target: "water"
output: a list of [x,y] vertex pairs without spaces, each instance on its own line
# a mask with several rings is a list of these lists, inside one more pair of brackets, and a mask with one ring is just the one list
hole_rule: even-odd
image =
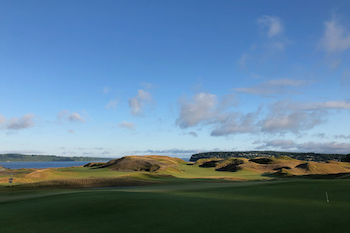
[[6,168],[14,169],[29,168],[53,168],[64,167],[81,166],[91,162],[109,162],[107,161],[56,161],[52,162],[0,162],[0,165]]
[[[64,167],[81,166],[91,162],[109,162],[107,161],[56,161],[50,162],[0,162],[0,165],[6,168],[14,169],[29,168],[53,168]],[[189,161],[189,158],[180,158],[186,161]]]

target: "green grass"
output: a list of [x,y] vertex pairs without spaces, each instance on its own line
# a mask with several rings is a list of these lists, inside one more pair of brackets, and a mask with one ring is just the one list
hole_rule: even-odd
[[[46,180],[78,179],[91,178],[113,178],[123,176],[130,176],[143,179],[149,179],[149,172],[121,171],[112,171],[107,168],[98,169],[86,167],[71,167],[69,168],[63,168],[51,169],[43,171],[43,177],[33,177],[27,178],[27,180],[31,180],[34,182],[38,182]],[[178,167],[183,172],[174,172],[164,171],[153,173],[154,174],[162,174],[171,175],[178,178],[184,178],[188,179],[197,178],[234,178],[248,180],[255,180],[268,179],[270,178],[261,174],[243,170],[235,172],[223,172],[215,171],[215,168],[202,168],[197,165],[189,165],[183,164]],[[23,178],[29,173],[34,170],[25,170],[21,171],[19,170],[15,170],[18,171],[14,176],[14,181],[13,185],[21,184],[21,179],[17,178]],[[8,183],[2,183],[0,186],[8,185]],[[7,175],[3,177],[9,177],[8,173]]]
[[110,169],[104,168],[100,169],[85,167],[73,167],[69,168],[60,168],[55,170],[61,173],[59,174],[68,178],[79,178],[98,177],[116,177],[130,174],[136,172],[132,172],[112,171],[108,170]]
[[[169,179],[169,184],[164,184],[138,187],[105,189],[73,190],[30,190],[14,192],[8,192],[8,188],[0,188],[0,216],[1,232],[7,233],[14,232],[82,232],[86,233],[93,232],[157,233],[178,232],[184,233],[227,232],[257,232],[261,233],[282,232],[292,233],[299,232],[348,232],[348,215],[350,208],[350,180],[320,180],[292,179],[273,181],[259,181],[237,182],[219,181],[211,180]],[[329,193],[330,202],[326,203],[325,190]]]
[[199,167],[199,166],[195,164],[193,165],[181,165],[179,168],[184,171],[181,173],[175,173],[171,174],[179,178],[217,178],[221,177],[235,178],[251,180],[255,180],[268,179],[270,178],[261,174],[252,172],[250,171],[243,170],[235,172],[217,171],[215,171],[215,168],[207,168]]

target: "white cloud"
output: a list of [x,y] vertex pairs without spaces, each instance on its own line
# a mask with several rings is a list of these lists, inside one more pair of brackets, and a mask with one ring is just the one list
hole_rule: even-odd
[[78,122],[82,123],[85,122],[84,118],[77,113],[72,113],[68,116],[68,120],[71,122]]
[[305,142],[307,143],[302,143],[297,145],[298,149],[304,151],[314,151],[320,153],[346,153],[348,154],[350,150],[350,143],[343,143],[331,142],[321,143],[309,142]]
[[263,142],[264,144],[255,148],[256,149],[274,149],[278,150],[280,149],[289,150],[293,150],[301,152],[305,152],[326,153],[342,153],[346,154],[349,153],[350,149],[350,143],[341,143],[333,142],[317,143],[313,142],[297,143],[291,140],[272,140],[270,141],[265,141]]
[[325,113],[317,111],[312,112],[308,112],[296,111],[298,112],[284,113],[276,114],[273,112],[262,121],[261,128],[262,132],[275,133],[282,133],[289,132],[298,133],[301,131],[310,129],[324,122],[324,119]]
[[176,120],[176,124],[180,126],[180,128],[187,128],[198,124],[204,122],[213,118],[215,114],[215,108],[217,105],[217,96],[212,94],[206,93],[199,93],[194,96],[192,101],[188,101],[185,99],[180,100],[180,117]]
[[190,130],[189,135],[192,135],[194,137],[198,137],[197,133],[193,131],[191,131]]
[[111,99],[107,104],[105,107],[106,109],[115,108],[118,102],[118,100],[116,97],[115,99]]
[[131,122],[124,121],[120,123],[119,122],[118,127],[130,129],[128,130],[134,130],[134,129],[136,126],[137,125]]
[[75,131],[70,129],[68,129],[68,132],[71,133],[75,133]]
[[268,133],[282,133],[282,134],[287,132],[300,133],[300,131],[307,130],[313,128],[318,125],[325,122],[327,114],[332,110],[350,109],[350,101],[336,101],[314,102],[293,102],[289,100],[281,100],[271,104],[269,107],[269,114],[259,122],[261,127],[261,131]]
[[[311,129],[325,122],[331,111],[345,109],[350,109],[350,102],[346,101],[305,102],[295,102],[285,99],[271,103],[266,110],[262,104],[256,111],[245,113],[233,110],[232,107],[237,105],[235,96],[226,96],[226,98],[219,98],[216,95],[208,93],[198,93],[190,99],[182,98],[179,100],[180,110],[176,123],[180,128],[185,129],[199,125],[211,127],[211,136],[225,136],[233,134],[246,133],[285,134],[290,132],[295,134],[299,134],[303,131]],[[274,80],[268,83],[275,86],[282,85],[301,85],[302,81],[288,80]]]
[[267,28],[267,34],[269,38],[271,38],[282,33],[284,31],[283,24],[282,20],[278,17],[274,16],[269,16],[265,15],[258,19],[259,26],[260,24],[263,28]]
[[283,79],[268,80],[261,83],[257,85],[247,88],[235,88],[234,90],[238,92],[241,92],[249,94],[259,95],[267,97],[276,94],[295,93],[299,93],[291,88],[307,85],[308,82],[304,80],[297,80],[285,78],[281,78]]
[[60,121],[68,115],[69,115],[69,111],[67,110],[64,110],[60,111],[57,115],[57,119]]
[[228,95],[219,100],[216,95],[208,93],[199,93],[194,96],[192,100],[182,99],[179,101],[180,107],[180,115],[176,122],[177,125],[181,128],[189,128],[201,124],[206,125],[210,125],[213,127],[212,136],[220,136],[237,133],[245,133],[255,131],[254,122],[255,121],[259,111],[252,113],[245,114],[238,112],[227,111],[230,107],[235,106],[237,102],[234,95]]
[[211,132],[211,136],[225,136],[230,134],[243,133],[251,133],[257,130],[257,128],[255,122],[260,112],[260,108],[258,111],[251,113],[244,114],[240,113],[232,112],[217,118],[216,123],[215,129]]
[[327,109],[350,109],[350,101],[328,101],[324,102],[321,102],[307,103],[303,105],[301,105],[301,108],[307,110]]
[[105,151],[100,153],[88,152],[84,152],[80,153],[84,156],[91,157],[103,157],[112,153],[109,151]]
[[337,139],[350,139],[350,135],[346,135],[340,134],[342,135],[335,135],[334,137]]
[[294,141],[290,140],[285,140],[278,139],[274,140],[266,141],[262,142],[265,143],[261,146],[256,147],[255,149],[268,149],[272,147],[273,148],[278,150],[281,149],[291,149],[296,147],[296,143]]
[[6,118],[1,114],[0,115],[0,125],[6,122]]
[[324,23],[325,27],[324,35],[320,43],[321,47],[322,47],[328,52],[341,52],[346,50],[350,48],[350,34],[338,21],[337,17],[333,16],[331,20],[327,21]]
[[202,152],[204,150],[188,149],[177,149],[173,148],[175,149],[161,150],[152,150],[150,149],[142,151],[132,151],[124,152],[124,154],[131,155],[131,154],[136,155],[179,155],[183,154],[184,155],[188,155]]
[[76,122],[81,123],[85,123],[85,119],[80,114],[76,113],[70,113],[70,111],[66,110],[61,110],[57,115],[57,119],[60,124],[62,120],[67,120],[73,123]]
[[150,93],[140,89],[139,91],[138,89],[138,94],[134,97],[129,99],[129,106],[131,109],[131,111],[132,115],[139,116],[140,116],[143,114],[143,110],[145,106],[156,102],[154,101],[153,101]]
[[288,100],[281,100],[271,104],[269,107],[269,113],[258,123],[261,128],[261,131],[267,133],[278,133],[283,134],[287,132],[300,133],[300,131],[307,130],[312,128],[324,122],[325,118],[328,113],[326,110],[317,108],[311,109],[305,108],[306,105],[311,105],[308,103],[293,102]]
[[34,119],[38,117],[33,114],[29,113],[28,113],[19,118],[15,117],[13,117],[8,120],[2,115],[0,115],[0,126],[2,129],[13,130],[19,130],[34,127],[35,125]]

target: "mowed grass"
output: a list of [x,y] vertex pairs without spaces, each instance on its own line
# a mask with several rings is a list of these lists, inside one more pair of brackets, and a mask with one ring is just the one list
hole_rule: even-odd
[[[320,180],[292,179],[273,181],[258,181],[238,182],[178,179],[171,179],[168,184],[154,185],[141,187],[77,190],[56,190],[26,191],[19,194],[17,199],[7,200],[0,200],[0,220],[1,232],[121,232],[125,233],[142,232],[158,233],[177,232],[185,233],[208,232],[246,232],[270,232],[323,232],[348,232],[348,215],[350,208],[350,180]],[[326,202],[325,191],[328,191],[330,202]]]

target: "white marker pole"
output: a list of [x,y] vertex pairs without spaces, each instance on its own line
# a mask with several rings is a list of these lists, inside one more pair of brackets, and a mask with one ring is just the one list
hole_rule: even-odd
[[326,196],[327,202],[329,202],[328,195],[326,191]]

